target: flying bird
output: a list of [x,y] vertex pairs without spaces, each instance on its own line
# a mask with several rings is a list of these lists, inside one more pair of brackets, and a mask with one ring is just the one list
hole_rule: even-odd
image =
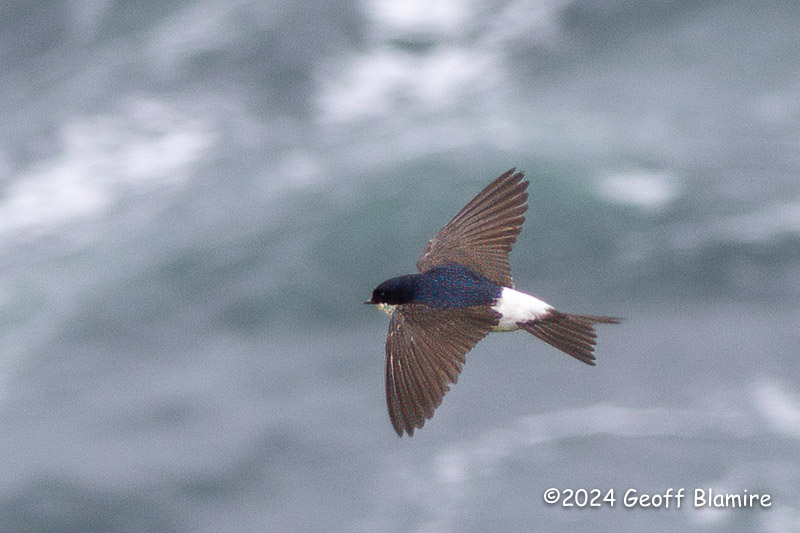
[[398,435],[411,435],[433,415],[451,384],[456,383],[467,353],[489,332],[524,330],[560,350],[589,365],[595,365],[594,349],[596,342],[595,324],[617,324],[620,318],[566,313],[533,296],[514,289],[508,260],[508,256],[525,220],[528,184],[522,172],[511,169],[495,179],[454,216],[429,242],[416,264],[420,273],[391,278],[378,285],[367,304],[376,304],[391,317],[386,344],[386,397],[390,420]]

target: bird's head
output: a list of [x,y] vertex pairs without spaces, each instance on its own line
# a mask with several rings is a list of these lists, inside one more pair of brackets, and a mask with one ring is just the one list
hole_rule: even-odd
[[374,289],[370,300],[364,303],[378,305],[383,304],[393,306],[409,303],[413,300],[414,294],[414,285],[412,276],[402,276],[382,282],[378,287]]

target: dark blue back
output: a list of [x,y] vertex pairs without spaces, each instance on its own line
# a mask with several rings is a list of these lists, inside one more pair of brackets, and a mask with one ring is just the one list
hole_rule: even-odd
[[490,304],[500,295],[502,288],[486,278],[461,265],[453,264],[433,268],[415,277],[414,301],[436,308],[455,308]]

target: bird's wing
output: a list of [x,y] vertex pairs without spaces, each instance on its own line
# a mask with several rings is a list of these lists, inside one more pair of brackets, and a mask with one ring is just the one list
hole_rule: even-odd
[[525,220],[524,215],[527,209],[527,190],[528,182],[524,180],[524,174],[511,169],[497,178],[460,210],[430,241],[417,262],[419,272],[425,272],[433,267],[451,263],[461,264],[502,286],[512,286],[508,256]]
[[467,353],[497,324],[497,319],[489,308],[480,306],[454,309],[435,309],[419,304],[406,304],[398,307],[391,316],[386,346],[386,393],[389,415],[395,431],[402,437],[404,431],[413,436],[414,428],[421,428],[426,420],[432,417],[435,409],[439,406],[451,383],[456,382]]

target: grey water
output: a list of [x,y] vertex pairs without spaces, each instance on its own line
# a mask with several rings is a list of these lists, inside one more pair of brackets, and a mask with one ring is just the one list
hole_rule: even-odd
[[[207,1],[125,3],[102,1],[9,2],[0,14],[0,532],[521,531],[797,531],[800,527],[800,99],[800,8],[795,2],[626,2],[618,0]],[[527,221],[510,258],[516,286],[565,311],[623,316],[623,325],[600,327],[596,368],[582,365],[523,332],[490,335],[468,354],[464,372],[432,419],[412,438],[397,438],[386,413],[382,375],[387,318],[362,303],[383,279],[413,272],[416,259],[433,233],[489,181],[512,166],[524,170],[531,183]],[[693,508],[694,489],[771,495],[770,508]],[[616,502],[595,508],[544,503],[548,488],[614,491]],[[624,507],[625,491],[662,495],[670,488],[688,494],[681,508]]]

